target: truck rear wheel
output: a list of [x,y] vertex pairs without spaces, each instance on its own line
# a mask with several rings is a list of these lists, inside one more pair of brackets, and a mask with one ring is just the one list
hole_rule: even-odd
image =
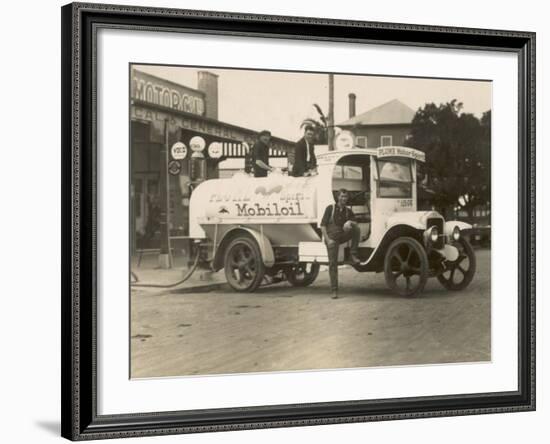
[[413,297],[422,291],[427,281],[429,266],[427,255],[422,245],[415,239],[408,237],[399,237],[390,244],[385,257],[384,266],[385,279],[388,286],[391,290],[402,296]]
[[289,283],[293,286],[298,287],[305,287],[313,283],[319,274],[320,266],[318,263],[299,263],[292,267],[287,274],[287,279]]
[[253,292],[260,286],[265,274],[265,267],[262,258],[259,246],[255,240],[248,236],[238,236],[230,242],[226,250],[224,260],[224,269],[227,281],[234,290],[241,292]]

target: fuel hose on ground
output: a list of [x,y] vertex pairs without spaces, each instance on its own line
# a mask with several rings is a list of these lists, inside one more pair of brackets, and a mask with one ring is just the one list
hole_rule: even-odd
[[199,263],[200,251],[197,251],[194,262],[190,269],[182,279],[174,283],[170,284],[158,284],[144,283],[140,283],[136,274],[132,270],[131,272],[132,278],[136,280],[130,284],[133,287],[160,288],[172,288],[180,285],[189,279],[196,269]]

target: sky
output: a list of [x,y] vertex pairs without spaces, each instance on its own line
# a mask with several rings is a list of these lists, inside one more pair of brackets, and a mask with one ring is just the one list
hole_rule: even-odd
[[[137,69],[192,88],[197,88],[197,71],[207,70],[218,75],[218,87],[219,101],[218,119],[222,121],[258,131],[268,129],[276,136],[295,141],[301,137],[300,123],[307,117],[319,117],[312,104],[317,103],[327,115],[328,111],[328,75],[324,73],[309,73],[230,69],[211,69],[207,67],[196,68],[167,66],[139,65]],[[360,114],[396,98],[416,111],[427,103],[445,103],[455,99],[464,104],[463,112],[472,113],[479,117],[484,112],[491,109],[492,97],[492,84],[488,81],[371,76],[367,75],[344,75],[336,74],[334,80],[334,112],[336,125],[348,119],[348,93],[356,93],[356,113]]]

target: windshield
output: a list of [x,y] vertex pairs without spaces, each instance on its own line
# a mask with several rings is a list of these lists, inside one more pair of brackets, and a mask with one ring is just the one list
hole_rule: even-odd
[[411,182],[411,170],[409,161],[400,162],[385,160],[378,160],[379,170],[379,176],[380,180],[387,180],[401,182]]
[[412,198],[412,184],[411,163],[409,159],[377,159],[378,173],[379,177],[378,184],[378,197],[387,197],[408,198]]

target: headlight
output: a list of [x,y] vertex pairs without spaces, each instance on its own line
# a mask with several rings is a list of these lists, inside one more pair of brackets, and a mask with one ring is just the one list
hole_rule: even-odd
[[429,237],[431,242],[433,243],[437,242],[439,235],[439,233],[437,227],[433,226],[430,230]]
[[438,242],[440,233],[439,234],[439,229],[435,226],[431,226],[424,231],[423,236],[424,240],[424,244],[426,248],[432,248],[433,244],[435,244]]
[[458,226],[455,226],[452,233],[452,237],[454,241],[458,241],[459,240],[461,236],[460,229],[459,230]]

